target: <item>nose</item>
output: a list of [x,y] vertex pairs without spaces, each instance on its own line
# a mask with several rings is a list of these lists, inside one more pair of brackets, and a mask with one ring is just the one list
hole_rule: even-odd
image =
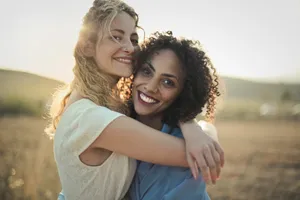
[[123,45],[123,51],[129,54],[132,54],[133,53],[135,49],[131,41],[130,40],[124,44]]
[[154,80],[149,80],[149,81],[148,83],[144,85],[144,89],[148,92],[155,93],[158,91],[158,85],[156,81]]

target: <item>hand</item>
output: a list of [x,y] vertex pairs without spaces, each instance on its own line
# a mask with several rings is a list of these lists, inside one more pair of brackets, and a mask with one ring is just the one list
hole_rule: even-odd
[[211,137],[205,133],[202,129],[197,123],[192,122],[188,123],[180,124],[181,129],[185,138],[186,146],[187,160],[190,167],[193,175],[196,180],[199,174],[199,167],[201,171],[204,181],[209,184],[211,179],[213,184],[215,184],[220,175],[221,169],[224,165],[224,152],[219,143]]

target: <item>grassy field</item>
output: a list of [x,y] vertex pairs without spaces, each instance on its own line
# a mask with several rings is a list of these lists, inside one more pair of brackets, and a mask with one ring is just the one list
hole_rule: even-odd
[[[226,165],[222,172],[221,178],[216,185],[207,187],[212,200],[247,200],[251,199],[262,200],[300,200],[300,122],[276,121],[218,121],[216,125],[218,126],[220,140],[224,148],[226,155]],[[52,143],[43,133],[43,129],[46,123],[44,120],[32,117],[6,117],[0,119],[0,200],[21,199],[35,200],[38,199],[55,199],[60,190],[60,186],[53,158]]]

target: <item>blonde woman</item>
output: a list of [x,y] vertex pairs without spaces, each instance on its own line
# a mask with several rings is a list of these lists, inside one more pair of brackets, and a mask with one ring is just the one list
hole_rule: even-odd
[[201,168],[203,174],[209,177],[211,173],[215,174],[223,163],[224,155],[220,145],[208,136],[193,122],[181,122],[180,126],[187,141],[163,133],[147,126],[127,116],[130,112],[126,102],[127,96],[131,94],[129,86],[132,80],[121,77],[129,77],[132,73],[133,54],[138,44],[138,36],[136,32],[138,25],[138,17],[134,10],[122,1],[116,0],[95,0],[92,6],[83,19],[83,23],[75,49],[74,55],[76,63],[73,70],[75,77],[67,91],[60,91],[65,93],[62,99],[58,99],[61,94],[55,99],[51,111],[52,123],[47,127],[46,132],[54,136],[54,154],[57,165],[59,176],[66,200],[87,199],[116,200],[123,199],[133,178],[136,168],[136,159],[159,164],[173,166],[190,166],[196,178],[197,168]]

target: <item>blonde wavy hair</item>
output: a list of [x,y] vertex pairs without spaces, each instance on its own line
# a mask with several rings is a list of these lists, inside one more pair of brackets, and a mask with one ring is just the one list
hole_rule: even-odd
[[75,64],[73,69],[74,77],[73,81],[68,85],[58,90],[54,95],[52,104],[49,111],[49,116],[51,120],[50,124],[46,127],[45,132],[51,137],[53,137],[58,123],[68,100],[73,90],[76,90],[82,96],[89,99],[98,105],[104,106],[112,110],[128,115],[130,110],[127,104],[128,97],[131,95],[130,86],[132,82],[132,78],[121,78],[117,85],[113,84],[114,79],[112,76],[102,73],[93,58],[85,56],[84,49],[87,43],[96,44],[97,40],[103,38],[97,38],[107,32],[110,32],[110,27],[113,20],[119,12],[125,12],[131,16],[136,22],[136,27],[138,27],[138,16],[133,8],[132,8],[122,1],[118,0],[95,0],[92,6],[84,17],[82,25],[74,52]]

